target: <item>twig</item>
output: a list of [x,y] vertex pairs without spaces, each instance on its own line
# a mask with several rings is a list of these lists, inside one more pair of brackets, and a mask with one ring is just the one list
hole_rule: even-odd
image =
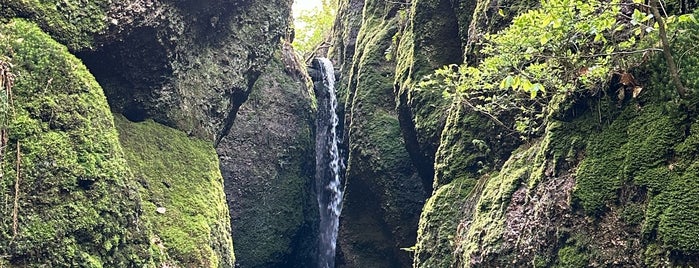
[[478,112],[486,116],[492,120],[494,122],[512,133],[516,132],[508,127],[496,117],[490,113],[484,110],[480,109],[476,107],[467,100],[466,99],[462,99],[464,104],[465,104],[474,111]]
[[670,47],[667,37],[666,26],[657,7],[658,0],[650,0],[650,8],[655,18],[658,23],[659,33],[663,49],[663,53],[667,63],[671,78],[676,87],[677,92],[683,99],[686,95],[687,90],[682,83],[679,77],[679,73],[676,65],[674,59],[671,54]]
[[16,176],[15,187],[14,206],[12,215],[13,219],[13,235],[12,240],[14,240],[18,233],[18,217],[19,203],[20,183],[21,171],[20,173],[21,163],[20,143],[18,140],[16,144],[17,149],[16,154],[17,161],[16,166]]

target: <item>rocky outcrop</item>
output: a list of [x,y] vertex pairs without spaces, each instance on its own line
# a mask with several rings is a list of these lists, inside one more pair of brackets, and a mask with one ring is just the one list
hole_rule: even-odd
[[397,108],[403,135],[409,152],[413,161],[417,167],[427,191],[431,192],[433,183],[435,154],[440,143],[441,132],[445,123],[449,102],[442,97],[442,92],[434,90],[425,90],[417,87],[418,82],[426,75],[434,70],[450,64],[458,64],[464,61],[460,33],[459,29],[465,28],[462,23],[469,22],[475,2],[464,3],[464,7],[471,9],[462,11],[466,18],[461,22],[457,17],[457,11],[449,0],[421,0],[411,2],[410,10],[406,12],[403,27],[396,37],[393,46],[395,56],[398,62],[396,73],[395,89],[397,97]]
[[312,127],[314,123],[311,96],[312,92],[308,90],[307,79],[299,69],[299,62],[288,44],[283,54],[279,52],[262,74],[247,102],[241,108],[229,134],[223,138],[217,149],[221,160],[221,170],[226,180],[225,190],[228,197],[238,262],[243,267],[313,267],[313,251],[316,246],[315,235],[318,222],[318,207],[315,195],[313,135]]
[[[606,93],[575,96],[575,101],[559,99],[541,136],[525,143],[511,131],[462,103],[442,99],[441,92],[431,92],[419,87],[419,81],[435,69],[448,64],[466,62],[476,66],[486,55],[481,54],[479,45],[484,35],[506,29],[515,15],[537,6],[537,1],[417,1],[407,3],[363,1],[362,25],[354,49],[348,49],[358,13],[348,7],[360,6],[357,1],[343,1],[335,28],[335,60],[347,63],[347,51],[355,53],[350,68],[342,68],[347,92],[347,139],[349,151],[345,205],[341,224],[339,261],[350,267],[380,267],[409,266],[388,253],[400,239],[386,234],[395,226],[382,220],[387,217],[385,206],[396,189],[386,189],[382,170],[391,170],[391,160],[409,155],[412,172],[432,195],[424,206],[418,228],[412,265],[416,267],[526,266],[547,267],[556,266],[571,267],[617,265],[626,266],[697,265],[697,245],[684,238],[693,236],[698,227],[687,219],[697,212],[696,202],[684,197],[694,195],[694,143],[695,98],[672,103],[668,97],[667,74],[657,69],[665,64],[659,58],[635,70],[636,77],[644,77],[644,93],[637,99],[617,100],[613,81]],[[696,79],[691,78],[697,65],[687,41],[677,40],[672,50],[682,54],[684,82],[696,88]],[[370,123],[380,114],[389,114],[386,118],[399,119],[404,150],[382,150],[383,141],[395,139],[390,120],[384,121],[380,130]],[[678,1],[668,3],[668,10],[685,13],[695,7],[693,3]],[[383,262],[354,246],[359,243],[364,248],[392,260]],[[401,228],[417,228],[409,221],[401,221]],[[390,84],[395,90],[393,95],[381,90]],[[373,138],[372,133],[382,133],[382,139]],[[395,100],[396,108],[384,104]],[[374,159],[389,159],[374,165]],[[697,38],[685,33],[682,38]]]
[[[119,32],[118,38],[106,41],[96,50],[79,53],[103,86],[113,110],[135,121],[152,118],[156,121],[202,138],[214,140],[217,144],[230,129],[238,109],[245,100],[269,59],[280,46],[280,41],[288,32],[290,0],[270,1],[185,1],[174,3],[167,1],[154,1],[150,3],[132,3],[138,7],[131,29]],[[111,10],[109,19],[120,18],[121,10]]]

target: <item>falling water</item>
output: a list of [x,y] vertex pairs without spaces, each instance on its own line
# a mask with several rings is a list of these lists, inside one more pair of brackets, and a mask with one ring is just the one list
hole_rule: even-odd
[[332,63],[327,58],[317,58],[314,62],[315,67],[319,70],[323,81],[315,84],[316,95],[318,102],[318,116],[316,120],[316,183],[320,213],[319,262],[319,268],[333,268],[335,257],[339,218],[341,212],[342,194],[340,175],[341,171],[341,161],[338,146],[338,135],[337,131],[339,120],[336,110],[337,106],[334,84],[335,77]]

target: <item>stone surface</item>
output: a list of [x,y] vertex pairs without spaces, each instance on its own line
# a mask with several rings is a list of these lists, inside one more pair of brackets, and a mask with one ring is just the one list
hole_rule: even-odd
[[308,90],[306,76],[297,76],[298,64],[290,46],[286,46],[284,57],[280,50],[256,83],[249,99],[240,109],[230,132],[217,147],[221,161],[221,170],[225,179],[225,190],[228,198],[238,263],[241,267],[313,267],[313,250],[316,246],[316,238],[318,215],[318,205],[315,197],[313,133],[314,118],[311,97],[312,91]]

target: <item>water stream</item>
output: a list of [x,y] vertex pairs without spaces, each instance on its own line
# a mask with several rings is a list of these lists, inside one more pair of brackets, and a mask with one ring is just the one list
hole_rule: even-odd
[[319,242],[319,254],[318,259],[320,268],[334,268],[335,264],[336,243],[343,196],[341,185],[341,158],[338,147],[338,129],[339,119],[337,113],[337,100],[334,86],[335,82],[334,68],[330,60],[323,58],[317,58],[314,62],[314,67],[318,69],[323,80],[315,83],[315,89],[318,106],[318,115],[316,121],[316,173],[315,178],[320,215]]

